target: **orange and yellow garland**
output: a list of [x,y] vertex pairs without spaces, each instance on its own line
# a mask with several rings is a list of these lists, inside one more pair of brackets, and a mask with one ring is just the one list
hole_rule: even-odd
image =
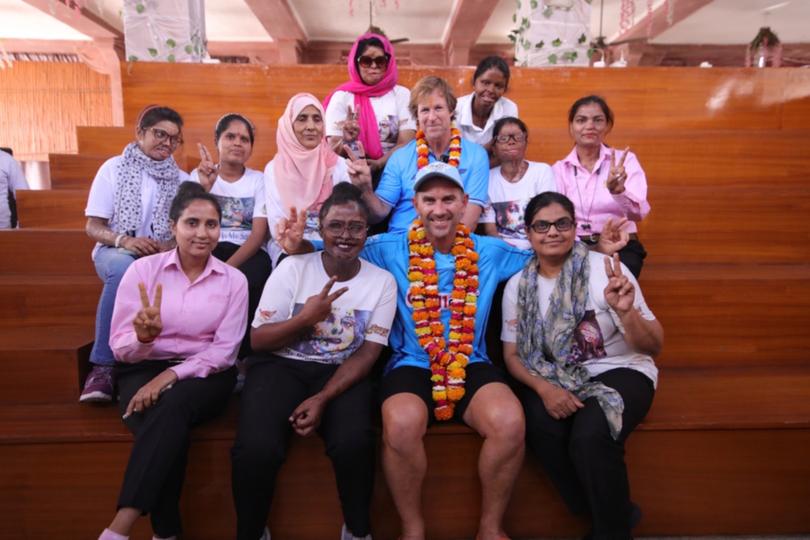
[[427,238],[422,220],[416,219],[409,230],[409,296],[413,309],[413,317],[419,342],[430,358],[433,399],[435,403],[434,414],[438,420],[450,420],[453,416],[456,403],[464,396],[465,390],[466,367],[472,354],[475,329],[475,318],[478,293],[478,257],[466,226],[459,223],[451,252],[455,257],[455,272],[452,292],[449,300],[450,324],[447,343],[444,336],[444,325],[441,320],[441,306],[438,287],[438,278],[433,246]]
[[[451,137],[448,154],[449,159],[447,163],[455,167],[459,166],[461,151],[461,133],[455,126],[451,128]],[[429,164],[429,147],[425,138],[424,130],[419,129],[416,134],[417,149],[417,168],[418,170]]]

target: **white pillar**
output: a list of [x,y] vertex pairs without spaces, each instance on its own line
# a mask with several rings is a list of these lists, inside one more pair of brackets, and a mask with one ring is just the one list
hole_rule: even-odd
[[204,0],[125,0],[123,10],[126,56],[127,61],[192,62],[200,62],[207,57],[205,27]]
[[514,19],[516,28],[513,34],[515,38],[515,55],[517,65],[534,67],[547,66],[569,66],[576,65],[585,66],[589,65],[588,51],[591,39],[590,30],[591,5],[588,0],[519,0]]

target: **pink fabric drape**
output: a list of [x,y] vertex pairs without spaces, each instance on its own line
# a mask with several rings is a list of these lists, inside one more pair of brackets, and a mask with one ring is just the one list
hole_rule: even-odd
[[[393,47],[386,37],[369,32],[362,35],[356,40],[349,54],[348,63],[349,76],[351,80],[337,87],[324,101],[324,108],[327,107],[333,93],[339,90],[354,93],[355,112],[359,114],[359,138],[369,158],[376,159],[383,155],[382,147],[380,142],[378,124],[369,98],[382,96],[393,90],[398,80],[398,72]],[[361,41],[369,38],[377,38],[383,44],[384,50],[390,57],[385,75],[378,83],[370,86],[364,83],[355,62],[358,46]]]

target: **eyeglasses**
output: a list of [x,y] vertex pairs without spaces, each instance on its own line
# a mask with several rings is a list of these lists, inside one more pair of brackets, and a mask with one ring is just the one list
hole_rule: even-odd
[[147,129],[153,133],[153,135],[158,142],[163,142],[167,140],[171,146],[176,147],[184,143],[181,132],[176,135],[171,135],[166,131],[162,129],[153,126]]
[[564,232],[570,230],[575,224],[574,220],[568,217],[564,217],[552,222],[543,220],[539,220],[532,223],[529,227],[536,233],[546,233],[550,230],[551,226],[554,226],[558,232]]
[[527,140],[527,136],[522,133],[516,133],[518,134],[499,135],[495,138],[496,142],[504,144],[510,142],[508,141],[513,141],[517,143],[521,143]]
[[331,235],[335,236],[339,236],[343,235],[344,231],[348,231],[349,236],[354,237],[359,237],[366,233],[369,227],[363,222],[352,221],[347,223],[340,221],[330,221],[323,225],[324,229]]
[[373,64],[376,68],[381,69],[386,68],[389,62],[389,55],[385,54],[384,56],[373,57],[364,55],[359,57],[357,60],[358,65],[364,68],[371,68]]

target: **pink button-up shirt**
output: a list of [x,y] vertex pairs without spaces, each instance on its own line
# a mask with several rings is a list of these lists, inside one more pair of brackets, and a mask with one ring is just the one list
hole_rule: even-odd
[[[183,271],[176,250],[140,258],[127,269],[119,285],[112,318],[110,345],[117,361],[132,363],[147,360],[183,359],[183,361],[171,368],[179,379],[201,378],[234,365],[238,349],[245,332],[247,321],[247,280],[240,271],[211,256],[200,276],[192,283]],[[161,318],[163,327],[161,333],[153,342],[145,344],[138,341],[132,322],[142,305],[138,285],[141,281],[145,285],[150,299],[153,303],[157,284],[162,284]]]
[[[647,187],[646,176],[633,152],[629,152],[624,162],[625,171],[627,175],[624,192],[618,195],[612,195],[606,187],[610,166],[612,149],[602,144],[599,157],[592,172],[581,166],[575,147],[568,156],[552,165],[558,191],[570,198],[576,209],[577,235],[588,235],[592,233],[600,233],[606,221],[611,218],[627,217],[629,221],[624,230],[630,232],[637,232],[636,222],[640,221],[650,212],[650,206],[647,200]],[[620,162],[623,152],[616,150],[616,162]]]

